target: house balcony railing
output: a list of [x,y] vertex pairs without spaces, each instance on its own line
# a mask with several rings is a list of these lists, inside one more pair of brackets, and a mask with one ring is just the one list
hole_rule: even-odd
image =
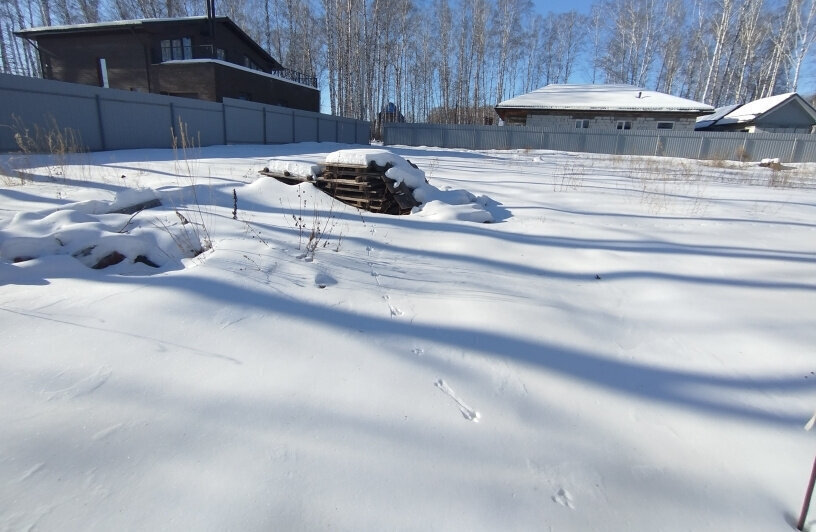
[[285,68],[278,70],[272,70],[270,73],[276,76],[295,82],[315,88],[317,88],[317,78],[314,76],[310,76],[297,71]]
[[[197,59],[214,59],[223,61],[240,66],[246,67],[247,66],[239,62],[230,60],[229,58],[219,57],[217,51],[210,45],[199,45],[184,47],[169,52],[170,55],[179,55],[172,60]],[[272,75],[287,80],[315,88],[317,88],[317,77],[309,75],[290,69],[284,67],[267,71],[252,65],[247,68]],[[171,60],[165,57],[154,57],[154,61],[160,63]]]

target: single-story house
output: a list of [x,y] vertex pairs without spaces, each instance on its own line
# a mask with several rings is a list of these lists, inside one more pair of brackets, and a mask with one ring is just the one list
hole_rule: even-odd
[[582,84],[551,84],[500,103],[494,108],[506,125],[530,125],[552,128],[605,129],[672,129],[693,130],[697,116],[711,113],[715,108],[706,104],[630,85],[614,84],[610,85]]
[[38,27],[16,31],[16,35],[32,42],[38,51],[42,76],[47,79],[128,90],[164,94],[218,102],[227,97],[314,111],[319,111],[320,97],[315,77],[296,72],[285,68],[228,17],[201,16],[183,18],[130,20],[78,25]]
[[699,131],[779,132],[800,133],[812,133],[816,128],[816,110],[804,99],[796,93],[787,93],[756,100],[748,103],[725,106],[717,109],[712,114],[698,117],[695,129]]

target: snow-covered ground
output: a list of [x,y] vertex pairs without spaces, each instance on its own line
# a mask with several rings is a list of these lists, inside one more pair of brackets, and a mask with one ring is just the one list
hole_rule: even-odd
[[[470,152],[422,148],[387,148],[423,169],[433,195],[419,212],[403,217],[370,214],[338,203],[308,184],[288,186],[256,173],[276,158],[306,168],[345,146],[329,144],[209,147],[179,157],[172,150],[109,151],[57,160],[10,155],[0,162],[0,339],[0,530],[299,530],[786,531],[798,516],[816,447],[816,435],[802,428],[816,407],[816,165],[777,171],[750,165],[548,152]],[[131,203],[161,201],[137,214],[113,212]],[[796,186],[767,186],[787,178]],[[483,215],[462,216],[463,207]]]

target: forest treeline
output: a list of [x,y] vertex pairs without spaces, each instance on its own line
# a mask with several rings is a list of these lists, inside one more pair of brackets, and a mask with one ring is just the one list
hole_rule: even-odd
[[[720,106],[798,89],[805,67],[809,65],[816,32],[816,0],[597,0],[589,12],[538,13],[528,0],[216,0],[216,14],[228,16],[287,67],[317,77],[333,114],[374,121],[389,102],[393,102],[409,122],[480,123],[494,119],[493,106],[500,101],[551,83],[582,82],[632,84]],[[35,49],[12,34],[19,28],[130,19],[205,15],[206,0],[0,0],[0,57],[2,72],[38,76]]]

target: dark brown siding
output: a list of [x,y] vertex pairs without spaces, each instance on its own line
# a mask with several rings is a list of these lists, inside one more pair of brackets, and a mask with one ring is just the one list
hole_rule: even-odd
[[298,84],[286,82],[264,75],[260,75],[223,65],[216,65],[216,84],[219,101],[225,97],[250,100],[256,102],[318,112],[320,104],[318,90]]
[[214,62],[204,62],[202,63],[170,63],[154,65],[151,68],[151,76],[153,87],[153,92],[164,94],[189,97],[210,101],[220,101],[216,92]]
[[100,33],[83,35],[74,34],[57,36],[42,36],[38,42],[42,55],[43,71],[48,79],[78,83],[89,85],[101,86],[98,64],[99,57],[106,59],[110,87],[128,90],[148,91],[145,48],[136,35],[125,33]]
[[227,61],[240,65],[244,64],[244,55],[250,58],[261,70],[270,70],[280,68],[280,64],[270,60],[250,46],[223,23],[216,23],[215,28],[215,42],[214,47],[210,34],[210,25],[205,21],[183,21],[175,24],[163,23],[159,25],[147,25],[143,31],[148,31],[151,44],[150,55],[152,63],[161,63],[161,41],[167,39],[175,39],[189,36],[192,42],[194,59],[205,58],[216,58],[214,48],[221,48],[225,50],[227,57]]
[[[68,31],[33,35],[40,48],[44,77],[55,80],[101,86],[99,58],[106,59],[108,79],[111,88],[167,94],[220,102],[225,97],[241,99],[319,112],[319,91],[314,88],[273,78],[261,72],[281,69],[280,64],[263,51],[228,22],[218,21],[215,25],[215,45],[211,36],[211,26],[207,20],[162,21],[102,28],[98,26]],[[215,61],[162,63],[161,40],[180,38],[191,38],[192,59],[214,59],[214,48],[220,48],[226,51],[226,60],[243,68],[235,68]],[[261,70],[244,70],[244,58],[248,59]]]

